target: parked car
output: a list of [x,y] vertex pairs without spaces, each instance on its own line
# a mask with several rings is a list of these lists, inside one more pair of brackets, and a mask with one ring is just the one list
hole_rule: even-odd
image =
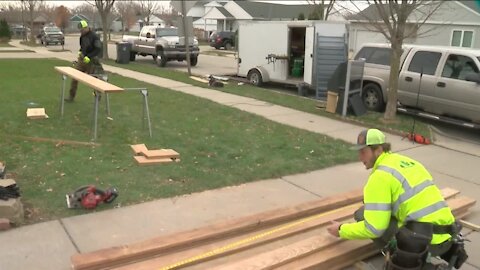
[[63,32],[57,27],[55,26],[47,26],[42,29],[40,35],[41,44],[45,45],[46,46],[50,44],[51,43],[64,45],[65,39]]
[[[413,108],[437,115],[462,119],[476,123],[480,123],[480,50],[455,47],[425,46],[415,45],[404,45],[401,60],[398,87],[398,101],[401,106]],[[366,62],[364,69],[362,99],[368,108],[374,110],[383,110],[387,101],[390,67],[390,44],[365,44],[356,55],[355,59],[363,58]]]
[[210,43],[210,46],[220,50],[221,46],[227,50],[231,50],[235,45],[235,32],[227,31],[222,31],[218,32],[213,32],[210,37],[209,39]]
[[[142,56],[151,55],[160,67],[164,67],[168,61],[174,60],[181,61],[186,60],[186,48],[184,44],[186,42],[180,42],[180,39],[178,35],[177,28],[166,28],[158,26],[143,26],[138,37],[132,36],[123,36],[121,40],[133,44],[130,53],[130,61],[134,61],[137,54]],[[196,38],[189,38],[189,46],[190,62],[192,66],[197,66],[199,52],[198,41]]]

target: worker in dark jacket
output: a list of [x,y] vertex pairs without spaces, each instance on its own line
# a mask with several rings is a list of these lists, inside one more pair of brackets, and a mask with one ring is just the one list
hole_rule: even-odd
[[358,150],[359,158],[367,169],[373,169],[364,188],[364,206],[354,214],[356,222],[342,224],[335,222],[328,228],[328,232],[333,235],[345,239],[372,239],[387,254],[386,269],[390,270],[409,269],[423,269],[427,261],[428,255],[440,256],[446,261],[459,266],[466,260],[467,256],[463,248],[463,242],[458,238],[459,228],[451,211],[434,182],[431,175],[420,162],[399,154],[392,153],[383,133],[377,129],[369,129],[361,132],[358,137],[357,144],[354,148]]
[[[88,27],[88,23],[83,20],[79,22],[78,27],[81,31],[80,42],[80,49],[78,53],[78,60],[75,67],[76,69],[91,75],[95,71],[95,66],[100,66],[99,57],[102,51],[102,44],[98,36]],[[65,99],[66,101],[73,102],[74,98],[75,98],[78,85],[78,81],[72,79],[69,98]]]

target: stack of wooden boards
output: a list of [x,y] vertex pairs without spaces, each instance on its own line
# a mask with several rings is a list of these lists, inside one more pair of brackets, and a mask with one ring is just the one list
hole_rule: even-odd
[[[332,220],[344,222],[351,220],[352,213],[362,205],[362,190],[350,192],[287,208],[279,209],[233,220],[220,222],[206,227],[155,238],[138,243],[105,249],[89,253],[72,255],[72,269],[133,269],[137,270],[150,269],[161,270],[176,269],[206,269],[213,270],[236,269],[240,270],[251,269],[341,269],[378,253],[378,251],[370,240],[355,240],[345,241],[327,234],[326,228]],[[458,195],[459,191],[446,187],[442,192],[457,219],[464,217],[475,203],[474,199]]]
[[133,150],[134,154],[134,158],[139,165],[148,165],[164,163],[173,162],[180,162],[179,156],[180,157],[179,153],[171,149],[166,149],[148,150],[145,144],[138,144],[136,145],[131,145],[131,149]]
[[49,118],[47,114],[46,113],[44,108],[28,108],[26,113],[28,119],[44,119]]

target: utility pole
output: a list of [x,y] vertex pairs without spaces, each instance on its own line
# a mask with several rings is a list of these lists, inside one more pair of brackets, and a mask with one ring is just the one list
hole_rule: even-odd
[[186,52],[186,57],[188,72],[189,76],[191,76],[191,63],[190,58],[189,39],[189,34],[187,30],[186,15],[187,12],[186,11],[185,0],[181,0],[182,20],[184,36],[184,40]]

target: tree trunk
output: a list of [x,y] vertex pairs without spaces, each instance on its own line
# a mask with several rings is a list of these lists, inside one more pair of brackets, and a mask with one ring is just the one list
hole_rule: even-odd
[[387,104],[384,116],[384,119],[388,121],[394,121],[396,117],[397,101],[398,82],[399,78],[400,59],[402,52],[402,41],[397,39],[397,42],[392,43],[391,69],[390,70],[388,91],[387,92]]
[[108,54],[108,40],[107,31],[109,31],[108,27],[107,18],[107,14],[102,13],[101,16],[103,32],[103,58],[101,58],[105,60],[109,59]]
[[34,12],[33,7],[30,7],[30,32],[31,30],[30,35],[30,42],[35,43],[35,39],[34,26]]

